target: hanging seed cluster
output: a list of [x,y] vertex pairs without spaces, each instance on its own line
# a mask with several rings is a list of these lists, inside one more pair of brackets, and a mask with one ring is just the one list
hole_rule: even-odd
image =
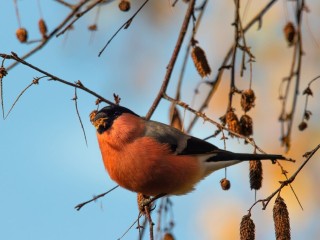
[[243,217],[240,226],[240,239],[243,240],[254,240],[255,238],[255,225],[253,221],[250,216],[252,216],[249,214],[244,216]]
[[275,230],[276,240],[289,240],[291,239],[290,226],[289,213],[287,209],[287,207],[283,199],[280,195],[278,195],[273,208],[273,214]]
[[205,53],[202,48],[198,47],[200,46],[196,46],[192,48],[191,56],[192,58],[195,66],[200,76],[203,78],[211,74],[211,69],[208,63]]
[[126,0],[121,0],[118,6],[119,6],[119,8],[121,11],[126,12],[130,10],[131,6],[130,1]]
[[255,190],[259,190],[261,188],[262,184],[263,175],[262,162],[259,160],[253,160],[249,161],[249,168],[250,184],[250,188]]
[[229,190],[231,186],[231,185],[230,181],[226,178],[224,178],[220,180],[220,184],[222,189],[225,190]]
[[8,74],[7,70],[3,67],[0,67],[0,79],[1,79],[7,75]]
[[294,25],[292,22],[288,22],[285,26],[283,30],[284,34],[289,46],[292,46],[294,42],[295,38],[296,32]]

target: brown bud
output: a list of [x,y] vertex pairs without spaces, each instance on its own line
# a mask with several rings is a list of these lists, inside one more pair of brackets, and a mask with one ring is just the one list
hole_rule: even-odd
[[302,121],[299,125],[298,127],[300,131],[304,131],[307,127],[307,123],[304,121]]
[[119,4],[119,9],[122,11],[126,12],[130,10],[131,6],[130,1],[125,0],[121,0]]
[[97,31],[97,25],[95,24],[91,24],[93,25],[89,25],[88,28],[89,31]]
[[202,78],[205,77],[211,73],[211,69],[206,58],[205,52],[198,46],[195,46],[192,51],[191,54],[194,64],[198,72]]
[[182,130],[182,122],[179,111],[178,110],[176,106],[174,105],[172,105],[170,109],[170,125],[174,127],[179,130]]
[[145,206],[147,206],[149,211],[150,211],[152,207],[152,203],[147,203],[150,199],[150,197],[146,196],[141,193],[137,193],[137,202],[139,211],[143,214],[145,214]]
[[8,74],[8,73],[4,67],[0,67],[0,79],[1,79]]
[[250,184],[250,188],[253,189],[258,190],[260,189],[262,185],[263,173],[262,164],[260,160],[251,160],[249,163],[249,168]]
[[[234,112],[233,110],[229,110],[226,115],[226,123],[228,127],[228,129],[229,129],[234,132],[239,133],[240,133],[240,124],[237,116]],[[233,134],[230,134],[230,136],[233,136]]]
[[255,238],[255,225],[253,221],[250,217],[252,217],[251,216],[250,212],[248,215],[243,216],[240,226],[240,239],[243,240],[254,240]]
[[303,95],[309,95],[313,96],[313,93],[310,87],[309,86],[303,91]]
[[231,184],[229,180],[225,178],[224,178],[220,180],[220,184],[222,189],[225,190],[229,190],[231,186]]
[[43,39],[47,38],[47,27],[45,21],[41,18],[38,23],[39,30],[42,36],[42,38],[45,38]]
[[241,134],[247,137],[253,134],[253,121],[251,117],[247,115],[242,115],[240,119],[240,130]]
[[284,201],[281,197],[282,196],[278,195],[273,208],[273,214],[275,229],[276,240],[289,240],[291,239],[290,226],[289,214],[287,208],[287,207]]
[[293,45],[296,33],[295,28],[292,22],[288,22],[285,26],[283,30],[284,32],[285,37],[290,47],[291,46]]
[[21,43],[25,43],[27,41],[28,37],[28,33],[26,29],[24,28],[18,28],[16,32],[16,36]]
[[253,90],[251,89],[246,89],[248,90],[243,90],[241,94],[241,105],[242,109],[246,112],[250,110],[251,108],[255,106],[255,104],[254,103],[256,98]]
[[163,240],[174,240],[174,237],[171,233],[167,232],[166,232],[163,237]]

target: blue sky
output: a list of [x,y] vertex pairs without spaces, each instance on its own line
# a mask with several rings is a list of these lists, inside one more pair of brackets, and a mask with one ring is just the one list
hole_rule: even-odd
[[[118,239],[137,217],[136,195],[123,189],[117,189],[104,198],[86,206],[79,212],[74,209],[75,205],[107,190],[116,185],[109,178],[103,167],[94,129],[89,122],[88,114],[95,108],[95,98],[78,90],[79,108],[88,140],[86,146],[73,103],[74,89],[58,83],[43,79],[38,86],[31,87],[21,98],[8,118],[0,121],[0,219],[0,239]],[[118,11],[116,2],[102,8],[98,24],[98,30],[92,38],[87,26],[92,24],[95,14],[89,14],[75,24],[75,29],[61,37],[52,39],[46,47],[27,60],[33,64],[59,77],[72,82],[81,80],[84,85],[111,100],[114,92],[122,98],[121,104],[142,115],[146,114],[161,84],[175,43],[186,6],[180,1],[176,8],[171,8],[168,1],[151,1],[127,30],[121,31],[100,58],[96,56],[109,38],[133,12],[140,4],[133,4],[133,10],[127,14]],[[200,183],[196,191],[184,196],[172,198],[176,225],[173,233],[180,239],[210,239],[221,235],[212,232],[232,232],[253,202],[255,193],[249,190],[247,165],[243,164],[228,169],[228,176],[232,184],[231,191],[225,192],[220,189],[219,182],[224,176],[224,171],[219,171]],[[285,73],[278,71],[274,58],[281,62],[281,57],[267,52],[262,46],[278,49],[279,45],[272,45],[282,38],[282,27],[277,27],[276,21],[284,22],[282,5],[278,4],[266,21],[266,29],[273,29],[274,37],[266,31],[261,39],[255,41],[255,32],[250,33],[249,41],[258,54],[274,60],[264,66],[264,58],[259,59],[254,72],[255,76],[254,86],[261,90],[257,104],[263,105],[273,95],[274,101],[264,108],[255,107],[253,115],[264,119],[257,127],[256,139],[266,152],[283,152],[278,141],[279,125],[276,119],[279,109],[276,93],[278,82],[268,88],[266,80],[269,76],[281,79]],[[289,212],[292,212],[292,232],[293,240],[308,236],[310,240],[319,233],[319,194],[312,188],[319,178],[312,164],[295,184],[305,208],[303,213],[287,188],[284,193],[288,200]],[[231,5],[209,4],[208,11],[215,13],[204,19],[204,28],[200,30],[198,39],[203,47],[211,53],[208,58],[213,67],[213,75],[217,70],[223,55],[230,44],[229,38],[234,30],[230,27],[233,11],[224,13],[225,25],[213,34],[208,29],[216,26],[222,9]],[[3,26],[0,35],[0,53],[16,52],[19,56],[25,54],[33,45],[22,45],[14,38],[18,25],[12,2],[1,0],[0,19]],[[3,80],[3,94],[6,113],[19,93],[36,77],[42,77],[39,73],[20,65],[11,71]],[[297,151],[291,154],[299,156],[316,145],[319,134],[316,122],[319,113],[314,100],[311,104],[315,112],[309,124],[316,129],[311,133],[301,133],[294,131],[294,145]],[[18,1],[22,25],[28,29],[31,39],[38,38],[37,22],[40,17],[36,1]],[[265,212],[256,207],[254,213],[257,229],[257,239],[268,239],[273,238],[272,203]],[[68,13],[68,9],[52,1],[41,1],[43,16],[50,30]],[[189,60],[182,97],[187,103],[191,103],[194,89],[201,80]],[[265,176],[265,187],[257,196],[266,196],[275,189],[279,176],[274,174],[280,170],[266,162],[267,169],[271,174]],[[306,59],[304,78],[309,79],[319,73],[311,63],[319,59],[319,48],[313,48],[308,37],[305,46],[311,46],[311,57]],[[199,121],[192,135],[203,137],[216,130],[214,126]],[[163,100],[152,119],[168,123],[168,103]],[[251,147],[242,145],[242,141],[230,140],[227,148],[234,151],[252,151]],[[168,92],[173,96],[183,53],[183,47]],[[216,106],[214,100],[208,112],[217,120],[225,106]],[[314,11],[309,20],[311,28],[315,24],[313,20],[319,10],[319,4],[314,1],[309,1]],[[132,228],[124,239],[137,239],[137,230]],[[201,87],[201,93],[196,99],[196,105],[207,90]],[[217,139],[211,141],[218,146],[223,148],[223,142]],[[215,101],[223,104],[224,98],[217,97]],[[286,49],[280,55],[291,55]],[[270,125],[276,130],[270,134]],[[191,117],[186,113],[185,122]],[[302,99],[299,106],[303,105]]]

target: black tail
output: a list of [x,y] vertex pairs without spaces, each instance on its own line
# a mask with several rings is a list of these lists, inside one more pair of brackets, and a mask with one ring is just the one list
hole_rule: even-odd
[[233,160],[247,161],[254,160],[272,160],[273,162],[276,160],[290,160],[281,155],[269,154],[256,154],[240,153],[236,153],[225,151],[218,151],[216,155],[211,157],[206,160],[208,162],[215,162]]

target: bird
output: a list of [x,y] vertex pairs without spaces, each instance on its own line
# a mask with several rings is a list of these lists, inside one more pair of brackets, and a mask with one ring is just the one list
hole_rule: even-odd
[[162,123],[146,119],[140,116],[129,109],[118,105],[112,105],[101,108],[103,109],[91,113],[90,118],[92,123],[96,129],[98,142],[100,149],[104,165],[111,179],[124,188],[133,192],[140,193],[146,196],[154,197],[168,195],[184,195],[194,190],[197,183],[215,171],[244,161],[255,160],[276,160],[287,159],[283,156],[274,154],[260,154],[238,153],[220,149],[214,145],[201,139],[188,135],[173,127]]

